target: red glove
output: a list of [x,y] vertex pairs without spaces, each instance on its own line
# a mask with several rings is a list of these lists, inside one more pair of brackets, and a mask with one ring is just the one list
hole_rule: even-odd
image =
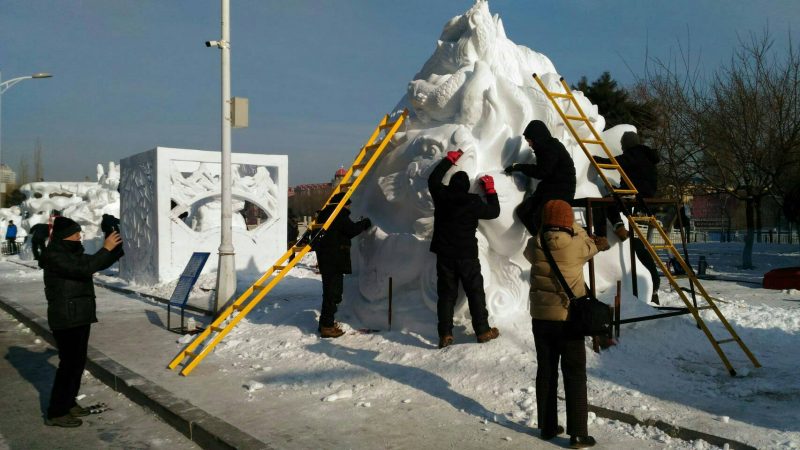
[[458,151],[453,151],[447,152],[447,156],[446,157],[451,163],[456,164],[457,160],[463,155],[463,151],[460,149],[456,150]]
[[484,175],[484,176],[480,178],[480,181],[486,194],[496,194],[496,192],[494,188],[494,181],[492,176],[488,175]]

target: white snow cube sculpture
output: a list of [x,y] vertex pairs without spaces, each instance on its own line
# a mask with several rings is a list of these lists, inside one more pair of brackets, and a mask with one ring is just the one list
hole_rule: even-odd
[[[126,255],[120,262],[120,277],[138,284],[157,284],[177,279],[194,252],[211,252],[203,273],[216,272],[220,237],[220,152],[158,147],[152,150],[123,159],[121,163],[120,195],[121,227]],[[250,281],[259,275],[286,251],[288,159],[286,155],[269,155],[232,153],[233,238],[237,275],[240,280]]]

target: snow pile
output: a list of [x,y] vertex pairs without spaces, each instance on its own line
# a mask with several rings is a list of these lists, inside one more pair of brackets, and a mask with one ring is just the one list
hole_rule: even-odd
[[[436,298],[435,257],[429,250],[433,219],[433,207],[426,181],[432,169],[448,151],[461,148],[465,154],[444,180],[457,170],[465,170],[473,181],[472,192],[482,193],[476,179],[485,174],[493,175],[501,207],[500,218],[481,222],[477,233],[488,307],[493,323],[502,323],[527,312],[530,264],[521,256],[529,235],[513,212],[527,191],[532,191],[537,182],[521,175],[507,176],[501,170],[513,162],[534,162],[533,153],[520,134],[530,119],[544,120],[553,135],[561,140],[573,157],[577,172],[577,197],[600,196],[590,164],[546,97],[531,78],[537,72],[551,89],[560,91],[559,76],[553,64],[546,56],[514,43],[506,37],[502,22],[498,16],[492,16],[486,1],[479,0],[465,14],[455,17],[445,25],[434,53],[411,82],[397,109],[410,108],[408,126],[396,135],[386,152],[354,198],[353,215],[368,214],[375,225],[353,249],[358,286],[348,291],[348,298],[360,297],[363,301],[359,314],[368,323],[375,321],[376,304],[382,306],[388,295],[388,279],[392,277],[394,290],[403,294],[397,303],[422,302],[435,311]],[[611,250],[596,257],[598,288],[604,292],[622,278],[626,291],[622,301],[636,301],[629,292],[630,270],[627,246],[613,245]],[[580,104],[598,131],[604,130],[605,120],[582,93],[575,92]],[[633,126],[618,126],[602,133],[610,148],[619,150],[619,136]],[[649,299],[652,284],[646,269],[639,265],[639,292]],[[456,314],[466,314],[466,301],[462,295]],[[619,242],[612,232],[608,237],[612,245]],[[615,294],[609,291],[602,297],[609,301]],[[583,124],[578,131],[587,135],[589,129]],[[576,209],[577,219],[582,220],[580,211]]]

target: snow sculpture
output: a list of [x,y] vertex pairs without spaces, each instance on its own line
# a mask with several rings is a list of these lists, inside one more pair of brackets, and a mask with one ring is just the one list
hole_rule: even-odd
[[[122,177],[119,184],[121,197],[121,224],[126,255],[120,264],[120,277],[136,283],[154,284],[177,279],[193,252],[204,251],[212,253],[205,266],[204,273],[216,271],[220,229],[219,153],[159,147],[153,150],[126,158],[121,161]],[[279,258],[286,250],[287,173],[287,157],[283,155],[266,155],[234,153],[232,157],[233,234],[237,276],[248,281],[262,273],[265,268]]]
[[[480,258],[485,282],[487,305],[494,322],[528,313],[529,263],[521,256],[529,235],[513,213],[527,190],[532,192],[537,182],[520,175],[506,176],[501,169],[515,162],[534,162],[533,153],[520,134],[530,120],[539,119],[546,123],[552,134],[563,142],[575,161],[578,182],[576,197],[601,196],[598,186],[602,186],[590,164],[547,98],[535,84],[531,74],[538,72],[550,89],[561,91],[557,70],[548,58],[525,47],[516,45],[506,37],[500,17],[490,15],[488,1],[479,0],[464,14],[453,18],[445,25],[433,54],[409,84],[407,93],[396,108],[409,108],[410,116],[406,129],[396,135],[386,152],[354,199],[353,212],[369,214],[376,226],[353,247],[354,267],[358,277],[357,293],[349,285],[349,296],[362,298],[355,311],[367,322],[371,312],[385,314],[388,279],[392,276],[398,304],[421,298],[435,312],[436,296],[435,257],[429,250],[433,218],[433,207],[426,181],[433,167],[450,150],[461,148],[465,153],[444,181],[457,170],[465,170],[473,182],[472,192],[482,193],[476,179],[487,173],[494,177],[501,207],[500,218],[481,222],[478,233]],[[613,245],[612,249],[596,257],[596,277],[599,290],[607,290],[619,278],[627,288],[630,258],[628,246]],[[583,109],[599,132],[606,124],[595,106],[579,92],[575,92]],[[604,131],[603,136],[609,147],[618,153],[621,134],[635,127],[624,125]],[[639,265],[639,292],[650,298],[651,282],[647,270]],[[456,313],[467,314],[463,294]],[[575,209],[576,217],[583,224],[583,210]],[[619,244],[612,232],[610,242]],[[590,133],[583,124],[581,132]]]

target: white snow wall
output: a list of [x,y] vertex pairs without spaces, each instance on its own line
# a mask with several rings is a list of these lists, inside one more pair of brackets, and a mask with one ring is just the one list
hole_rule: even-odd
[[[466,171],[473,182],[472,192],[483,193],[476,180],[485,173],[493,176],[501,207],[500,218],[481,222],[477,234],[488,307],[493,322],[527,313],[530,264],[521,256],[529,235],[513,213],[527,190],[532,192],[537,182],[521,175],[506,176],[501,169],[515,162],[534,162],[534,155],[520,134],[532,119],[541,119],[569,151],[577,168],[577,198],[602,196],[598,186],[602,186],[584,154],[563,123],[552,105],[532,79],[532,73],[539,73],[550,90],[561,91],[558,72],[546,56],[514,43],[506,37],[500,17],[491,15],[487,1],[478,0],[467,12],[450,20],[444,27],[433,54],[410,83],[396,110],[406,107],[410,112],[407,126],[394,137],[386,152],[354,197],[353,214],[369,216],[376,225],[353,246],[354,272],[358,276],[357,291],[351,283],[346,294],[363,320],[386,309],[389,276],[393,278],[394,291],[402,295],[405,302],[421,300],[434,312],[437,298],[436,289],[435,255],[429,251],[433,219],[433,207],[426,181],[432,169],[448,151],[460,148],[466,153],[444,179],[445,184],[456,170]],[[624,288],[623,301],[631,302],[629,245],[623,245],[610,233],[611,249],[595,257],[597,285],[602,297],[610,301],[614,294],[610,289],[621,278]],[[575,92],[581,106],[613,152],[620,153],[619,140],[624,131],[635,130],[632,126],[618,126],[604,132],[605,122],[595,106],[579,92]],[[650,299],[652,284],[647,270],[639,263],[637,269],[640,297]],[[463,292],[456,313],[462,320],[467,311]],[[576,218],[583,224],[583,211],[575,208]],[[588,137],[588,128],[582,124],[578,131]]]
[[[216,272],[220,237],[220,158],[217,152],[159,147],[121,160],[120,186],[121,206],[121,226],[126,256],[120,261],[120,277],[137,284],[156,284],[178,278],[193,252],[211,252],[203,273]],[[257,277],[286,251],[288,158],[284,155],[271,155],[232,153],[233,237],[237,277],[245,282]],[[257,206],[265,220],[248,230],[241,212],[248,204]],[[211,305],[194,305],[207,309]]]

